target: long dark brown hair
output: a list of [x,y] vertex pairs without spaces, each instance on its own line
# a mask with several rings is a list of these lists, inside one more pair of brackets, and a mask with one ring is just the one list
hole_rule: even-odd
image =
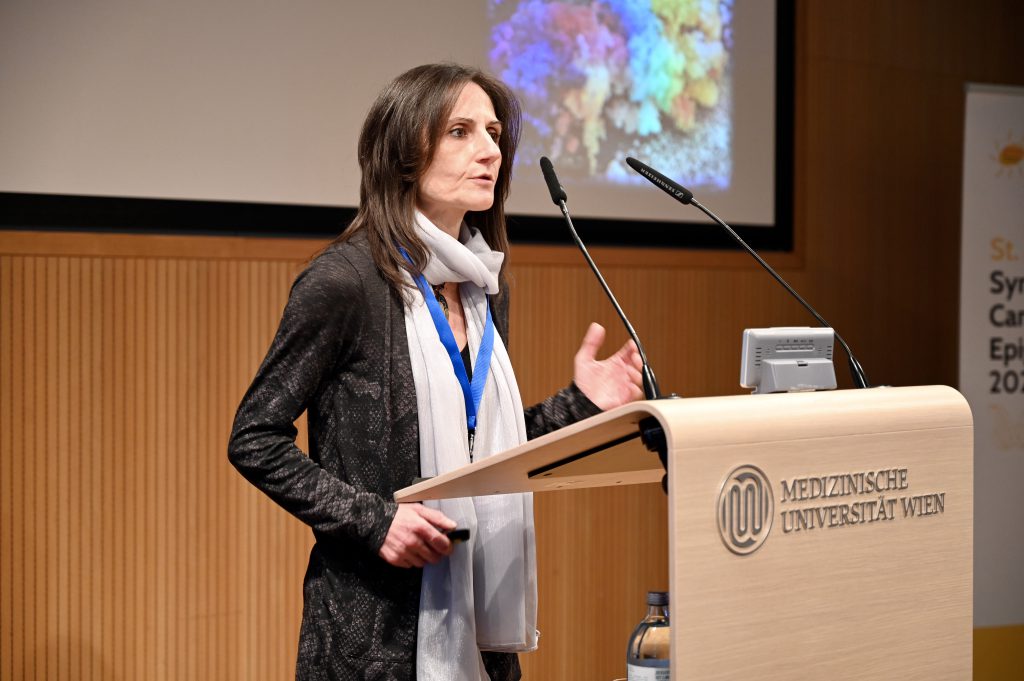
[[[428,259],[427,249],[415,233],[413,218],[419,181],[431,163],[438,143],[446,131],[449,117],[463,88],[470,82],[476,83],[489,97],[503,129],[497,142],[501,154],[501,162],[494,190],[494,202],[489,210],[466,213],[465,222],[480,231],[492,249],[508,254],[504,207],[509,191],[514,154],[519,140],[521,117],[519,102],[509,88],[499,80],[477,68],[448,63],[418,66],[398,76],[379,95],[366,116],[359,139],[358,158],[362,174],[358,212],[352,223],[336,241],[341,242],[362,231],[366,233],[375,263],[394,291],[400,295],[407,284],[401,273],[402,268],[414,273],[422,271]],[[413,261],[411,266],[401,253],[403,247]],[[504,264],[501,278],[504,290]]]

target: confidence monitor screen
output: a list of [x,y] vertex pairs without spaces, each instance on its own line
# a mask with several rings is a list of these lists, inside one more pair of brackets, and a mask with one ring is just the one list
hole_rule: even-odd
[[524,124],[508,212],[524,216],[556,216],[537,165],[542,155],[551,157],[577,218],[665,222],[649,228],[678,232],[702,216],[664,196],[623,164],[633,155],[684,185],[731,223],[762,228],[778,227],[777,190],[790,180],[776,175],[776,3],[757,0],[418,0],[346,3],[323,0],[309,3],[184,0],[174,3],[140,3],[130,0],[67,4],[60,12],[51,4],[14,0],[1,11],[0,42],[5,67],[0,73],[0,191],[51,194],[355,207],[360,179],[354,153],[360,125],[374,97],[392,77],[412,66],[433,61],[456,61],[485,67],[510,84],[523,102]]

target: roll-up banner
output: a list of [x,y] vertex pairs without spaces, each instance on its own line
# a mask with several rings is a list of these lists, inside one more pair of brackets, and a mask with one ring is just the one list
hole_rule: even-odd
[[1024,89],[972,84],[967,86],[963,186],[959,388],[971,405],[975,426],[974,618],[976,628],[1024,623]]

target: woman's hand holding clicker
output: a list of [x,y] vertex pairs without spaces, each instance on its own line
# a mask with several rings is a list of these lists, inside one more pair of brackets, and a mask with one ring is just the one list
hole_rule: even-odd
[[439,511],[416,503],[401,503],[379,551],[380,557],[390,564],[399,567],[422,567],[427,563],[435,563],[452,552],[452,542],[442,533],[456,528],[456,523]]

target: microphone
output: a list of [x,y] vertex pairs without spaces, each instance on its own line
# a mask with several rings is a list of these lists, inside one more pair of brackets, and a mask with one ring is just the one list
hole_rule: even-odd
[[825,327],[832,328],[836,338],[847,355],[852,380],[857,388],[866,388],[871,386],[862,367],[838,332],[807,302],[727,224],[693,197],[692,192],[635,158],[629,157],[625,160],[631,168],[684,205],[693,205],[704,213],[727,232],[732,239],[744,249],[818,321]]
[[567,197],[565,190],[559,183],[551,161],[546,157],[541,157],[540,162],[541,169],[554,205],[559,206],[573,238],[605,292],[636,346],[642,361],[642,368],[641,372],[645,397],[649,400],[660,399],[661,396],[655,376],[649,364],[643,347],[638,336],[574,228],[566,205]]
[[652,168],[632,157],[627,157],[626,162],[632,169],[645,177],[651,182],[676,199],[685,205],[690,204],[693,200],[693,193]]
[[541,157],[540,162],[541,169],[551,197],[555,205],[562,208],[563,212],[567,212],[564,205],[567,200],[567,196],[565,190],[559,183],[552,164],[550,160],[546,157]]

